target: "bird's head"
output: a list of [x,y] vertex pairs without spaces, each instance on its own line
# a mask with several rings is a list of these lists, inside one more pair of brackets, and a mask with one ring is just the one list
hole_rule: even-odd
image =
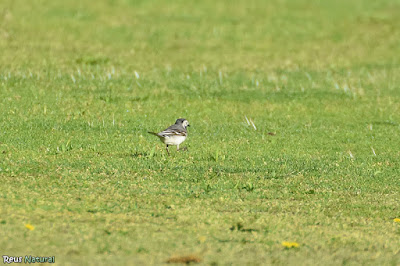
[[178,119],[177,119],[175,124],[182,125],[182,127],[186,128],[185,129],[190,126],[188,121],[186,119],[182,118]]

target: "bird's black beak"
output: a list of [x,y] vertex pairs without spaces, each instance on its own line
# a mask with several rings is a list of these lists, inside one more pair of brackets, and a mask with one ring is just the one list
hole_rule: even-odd
[[187,126],[188,127],[190,127],[189,123]]

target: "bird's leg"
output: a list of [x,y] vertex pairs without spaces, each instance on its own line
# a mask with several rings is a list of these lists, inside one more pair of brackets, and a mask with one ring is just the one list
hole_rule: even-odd
[[168,155],[170,155],[168,147],[169,145],[167,143],[166,148]]
[[177,145],[177,151],[187,151],[187,147],[185,147],[179,148],[179,145]]
[[177,151],[181,150],[179,148],[179,143],[177,146]]

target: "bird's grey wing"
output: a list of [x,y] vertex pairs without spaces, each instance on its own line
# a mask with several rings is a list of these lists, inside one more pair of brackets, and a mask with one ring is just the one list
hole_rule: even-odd
[[160,136],[164,137],[179,136],[187,136],[187,133],[185,129],[181,126],[174,124],[163,131],[157,134]]

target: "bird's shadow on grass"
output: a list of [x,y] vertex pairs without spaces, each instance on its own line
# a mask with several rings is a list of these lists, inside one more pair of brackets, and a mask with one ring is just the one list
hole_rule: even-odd
[[188,153],[189,151],[188,147],[185,146],[178,150],[170,150],[170,154],[169,154],[164,150],[158,150],[155,148],[149,151],[135,151],[128,153],[121,153],[120,156],[122,158],[128,157],[135,158],[144,158],[163,157],[167,157],[175,155],[173,154],[184,153]]
[[123,157],[131,157],[136,158],[149,157],[150,155],[150,153],[148,152],[144,152],[137,151],[133,152],[124,154],[125,156]]
[[138,151],[127,153],[121,154],[121,158],[122,157],[126,158],[124,157],[137,158],[145,158],[162,157],[169,155],[165,152],[165,154],[158,152],[153,149],[154,150],[152,150],[148,152],[142,151]]
[[115,153],[112,155],[118,158],[143,158],[151,156],[149,152],[133,151],[135,152],[125,152]]

